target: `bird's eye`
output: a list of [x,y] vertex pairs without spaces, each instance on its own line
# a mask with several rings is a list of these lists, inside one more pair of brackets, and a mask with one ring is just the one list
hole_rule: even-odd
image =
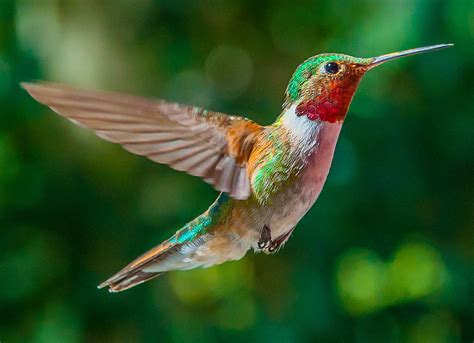
[[339,65],[337,63],[333,62],[330,62],[324,65],[324,71],[329,74],[336,74],[339,70]]

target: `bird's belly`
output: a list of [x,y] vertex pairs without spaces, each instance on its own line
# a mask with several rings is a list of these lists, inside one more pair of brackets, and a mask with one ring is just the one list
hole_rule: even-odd
[[276,238],[287,233],[294,228],[301,219],[312,206],[319,196],[321,192],[329,172],[337,140],[340,130],[340,125],[336,124],[331,127],[326,127],[326,132],[321,133],[318,147],[310,157],[308,164],[301,174],[299,178],[273,199],[272,204],[271,214],[268,225],[271,231],[272,238]]
[[272,237],[276,238],[287,233],[288,231],[292,230],[311,207],[317,199],[323,187],[326,177],[321,176],[321,178],[309,180],[300,180],[286,191],[278,196],[272,208],[268,226],[270,228]]

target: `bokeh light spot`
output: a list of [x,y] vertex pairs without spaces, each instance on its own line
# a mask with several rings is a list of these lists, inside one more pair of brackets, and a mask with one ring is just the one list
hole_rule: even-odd
[[380,297],[382,284],[384,279],[384,266],[376,254],[368,250],[358,249],[353,249],[348,252],[340,259],[337,274],[337,279],[339,291],[344,305],[349,312],[354,313],[361,313],[370,311],[378,307],[381,301]]
[[446,283],[447,271],[440,255],[433,247],[424,243],[404,243],[395,253],[393,260],[384,263],[373,251],[362,249],[351,249],[340,258],[337,268],[337,287],[343,306],[349,313],[357,315],[371,312],[378,309],[399,303],[422,298],[441,290]]
[[393,281],[389,284],[394,296],[398,296],[402,299],[418,298],[431,293],[440,289],[444,283],[446,274],[444,265],[438,252],[429,245],[420,243],[407,243],[400,248],[396,253],[393,261],[390,265],[390,280]]

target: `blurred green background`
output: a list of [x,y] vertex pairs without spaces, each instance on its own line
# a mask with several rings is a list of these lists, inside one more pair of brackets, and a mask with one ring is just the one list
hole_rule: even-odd
[[[1,0],[0,5],[0,336],[1,342],[133,342],[138,341],[203,342],[231,341],[286,342],[471,342],[474,337],[474,201],[474,143],[473,68],[474,6],[471,0],[361,1],[185,1]],[[274,256],[248,254],[243,260],[208,269],[172,273],[126,292],[112,295],[95,286],[207,208],[218,194],[203,181],[131,154],[66,121],[32,100],[17,84],[21,81],[39,79],[67,82],[72,85],[160,97],[249,117],[267,125],[278,116],[286,84],[298,63],[319,52],[341,52],[359,56],[371,56],[423,45],[450,42],[457,44],[451,49],[392,62],[366,75],[350,109],[325,189],[313,209],[305,216],[285,248]]]

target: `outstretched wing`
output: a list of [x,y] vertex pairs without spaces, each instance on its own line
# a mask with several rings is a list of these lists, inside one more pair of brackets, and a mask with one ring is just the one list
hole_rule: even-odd
[[62,85],[47,83],[23,83],[22,85],[34,99],[46,105],[59,114],[80,125],[94,130],[99,137],[112,142],[120,144],[127,150],[138,155],[143,155],[156,162],[167,164],[173,168],[202,178],[220,191],[226,192],[236,199],[247,199],[251,191],[247,167],[247,162],[257,136],[263,127],[245,118],[204,110],[200,108],[169,102],[113,93],[81,90]]

